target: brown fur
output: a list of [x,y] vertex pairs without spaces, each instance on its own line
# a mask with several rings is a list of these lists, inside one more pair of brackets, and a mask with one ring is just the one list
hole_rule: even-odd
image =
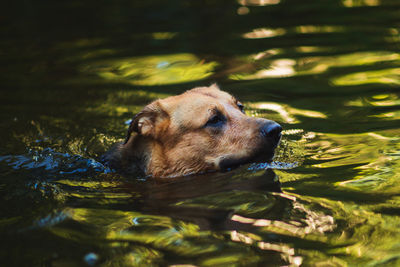
[[[129,128],[127,137],[124,143],[118,145],[110,155],[109,160],[126,172],[141,170],[144,174],[156,177],[171,177],[203,172],[218,170],[253,161],[257,156],[264,156],[264,160],[271,160],[275,148],[280,138],[280,129],[278,140],[267,138],[262,133],[262,127],[273,122],[265,119],[248,117],[240,109],[240,104],[234,97],[219,89],[216,84],[209,87],[198,87],[179,95],[157,100],[148,105],[134,117]],[[223,119],[222,124],[213,124],[209,122],[216,114],[219,119]]]

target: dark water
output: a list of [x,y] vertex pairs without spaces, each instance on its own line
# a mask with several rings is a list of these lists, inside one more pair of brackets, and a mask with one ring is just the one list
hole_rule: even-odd
[[[400,2],[380,0],[327,0],[323,1],[267,0],[212,1],[24,1],[16,0],[0,6],[0,102],[0,240],[1,266],[164,266],[173,265],[220,266],[400,266],[400,139]],[[124,138],[127,121],[149,101],[182,92],[195,86],[216,82],[244,102],[249,115],[274,119],[284,126],[284,135],[274,164],[247,165],[230,172],[188,177],[172,181],[156,181],[139,177],[121,177],[96,160],[114,143]]]

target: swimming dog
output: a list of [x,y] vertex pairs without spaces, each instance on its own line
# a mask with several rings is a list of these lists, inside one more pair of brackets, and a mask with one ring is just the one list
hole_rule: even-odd
[[187,91],[179,95],[157,100],[144,107],[131,121],[125,141],[115,146],[106,157],[112,167],[126,173],[134,173],[139,171],[149,176],[164,178],[229,169],[246,163],[271,161],[274,155],[274,151],[280,141],[282,128],[278,123],[267,119],[250,117],[245,114],[243,105],[235,98],[226,92],[221,90],[214,84],[208,87],[198,87]]

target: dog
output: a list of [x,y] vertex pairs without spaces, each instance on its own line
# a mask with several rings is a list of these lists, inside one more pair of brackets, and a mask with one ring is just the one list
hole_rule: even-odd
[[231,95],[221,90],[214,84],[208,87],[198,87],[187,91],[179,95],[157,100],[144,107],[144,109],[134,116],[130,124],[126,139],[123,143],[118,144],[107,154],[106,159],[111,167],[124,173],[136,173],[140,172],[147,176],[162,178],[168,178],[215,171],[226,170],[246,163],[271,161],[274,155],[274,151],[280,142],[282,127],[277,123],[268,119],[250,117],[245,114],[243,105]]

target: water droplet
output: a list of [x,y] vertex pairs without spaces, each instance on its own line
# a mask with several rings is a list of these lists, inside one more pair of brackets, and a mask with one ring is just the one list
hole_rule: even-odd
[[95,265],[99,258],[100,257],[96,254],[92,252],[90,253],[89,253],[84,256],[84,260],[87,264],[91,266]]
[[157,64],[157,68],[164,68],[169,66],[169,62],[165,61],[162,61]]

